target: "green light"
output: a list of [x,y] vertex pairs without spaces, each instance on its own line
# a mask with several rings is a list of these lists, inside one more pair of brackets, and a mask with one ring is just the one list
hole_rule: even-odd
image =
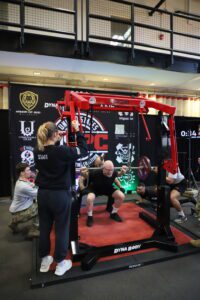
[[138,177],[136,175],[134,170],[133,170],[129,172],[128,172],[124,175],[117,179],[120,181],[121,185],[125,190],[126,194],[128,191],[128,193],[132,193],[132,192],[136,191],[136,188],[138,184]]

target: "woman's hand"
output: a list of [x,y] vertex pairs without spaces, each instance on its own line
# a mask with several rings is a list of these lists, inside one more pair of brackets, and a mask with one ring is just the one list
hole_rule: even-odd
[[71,125],[75,132],[79,131],[79,125],[78,121],[74,120],[71,122]]

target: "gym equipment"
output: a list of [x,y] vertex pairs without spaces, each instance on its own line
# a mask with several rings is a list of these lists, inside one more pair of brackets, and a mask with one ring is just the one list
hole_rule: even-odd
[[[95,94],[77,92],[66,90],[64,96],[64,101],[58,101],[56,106],[61,119],[66,119],[69,121],[76,120],[76,112],[78,116],[78,120],[80,124],[80,129],[82,132],[82,124],[80,114],[81,110],[87,111],[91,110],[91,106],[93,111],[103,111],[138,112],[142,119],[145,130],[147,135],[145,140],[149,141],[151,140],[151,136],[146,123],[144,115],[148,113],[150,107],[168,115],[164,116],[167,118],[167,128],[169,137],[170,147],[170,158],[164,159],[162,165],[163,168],[169,172],[176,173],[178,166],[177,148],[176,141],[175,133],[174,116],[176,108],[172,106],[164,104],[151,100],[147,99],[143,97],[135,97],[120,95],[99,94],[93,93]],[[66,137],[68,142],[68,133],[66,130]],[[69,139],[69,143],[71,142]]]
[[[146,98],[115,95],[99,94],[79,93],[71,91],[65,91],[64,101],[57,101],[57,108],[61,118],[62,119],[66,118],[69,122],[76,119],[76,112],[80,125],[80,129],[82,128],[80,114],[81,110],[113,111],[132,112],[138,112],[142,119],[144,127],[146,131],[146,140],[151,141],[151,136],[145,120],[144,114],[148,113],[149,108],[153,108],[159,111],[159,125],[160,129],[159,134],[159,149],[162,156],[159,161],[158,168],[158,201],[157,216],[156,220],[151,218],[147,213],[140,213],[140,217],[156,228],[153,235],[148,239],[101,247],[94,247],[86,245],[80,245],[78,233],[78,215],[75,209],[72,208],[71,225],[71,245],[73,260],[76,261],[80,260],[83,270],[90,270],[100,257],[131,252],[154,247],[171,251],[177,251],[178,248],[170,228],[170,211],[169,188],[164,185],[165,172],[176,173],[178,169],[178,163],[174,121],[175,107],[153,101]],[[151,170],[150,160],[144,156],[139,161],[138,167],[132,167],[138,169],[139,175],[144,178],[148,175]],[[73,203],[75,206],[76,200],[75,196]],[[72,141],[74,146],[74,139]]]
[[[150,172],[155,170],[156,167],[155,166],[151,166],[151,162],[149,158],[146,156],[142,156],[138,161],[138,166],[132,166],[127,167],[127,171],[132,170],[138,170],[137,172],[139,179],[144,180],[149,176]],[[89,167],[86,169],[91,170],[95,170],[100,169],[102,168],[94,167]],[[76,172],[80,172],[81,170],[81,168],[76,168]],[[116,167],[113,169],[118,170],[122,169],[120,168],[122,167]]]
[[151,167],[150,159],[148,157],[144,156],[142,156],[138,161],[138,175],[139,179],[144,180],[149,176],[149,174],[151,171],[152,170]]

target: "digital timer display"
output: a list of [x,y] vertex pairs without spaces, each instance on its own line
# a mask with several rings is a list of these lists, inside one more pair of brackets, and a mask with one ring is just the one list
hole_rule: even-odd
[[200,139],[200,132],[198,133],[194,130],[181,130],[180,135],[182,136],[180,137],[185,137],[198,138],[199,137]]
[[192,123],[192,122],[188,124],[186,121],[185,123],[181,123],[181,127],[179,124],[179,128],[178,133],[179,137],[183,138],[187,138],[200,139],[200,124],[198,121],[198,125],[196,122]]

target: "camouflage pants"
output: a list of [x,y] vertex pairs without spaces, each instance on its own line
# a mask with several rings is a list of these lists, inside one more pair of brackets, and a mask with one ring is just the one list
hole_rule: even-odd
[[12,213],[12,223],[16,224],[21,223],[23,223],[29,221],[31,219],[33,219],[33,223],[37,224],[38,222],[38,207],[37,203],[34,202],[28,209],[14,213]]

